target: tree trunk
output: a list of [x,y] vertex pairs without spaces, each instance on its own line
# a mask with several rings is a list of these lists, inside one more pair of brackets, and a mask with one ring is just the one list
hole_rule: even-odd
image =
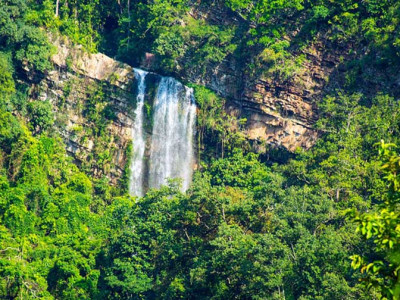
[[130,0],[128,0],[127,4],[128,6],[128,21],[129,19],[128,23],[129,21],[128,26],[128,33],[127,46],[127,50],[129,50],[130,38],[131,21],[130,8]]
[[58,17],[59,15],[59,0],[56,1],[56,6],[55,17]]

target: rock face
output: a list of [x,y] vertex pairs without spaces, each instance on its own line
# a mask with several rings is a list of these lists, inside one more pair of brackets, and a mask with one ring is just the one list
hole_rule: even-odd
[[341,53],[327,54],[323,52],[323,46],[310,49],[301,53],[308,58],[303,66],[304,71],[288,82],[284,82],[263,76],[253,78],[245,72],[240,78],[242,79],[241,90],[227,95],[227,98],[231,100],[228,104],[228,109],[238,116],[247,118],[246,135],[251,139],[264,141],[268,144],[283,147],[290,151],[294,151],[298,147],[308,149],[315,143],[319,135],[314,125],[318,118],[317,104],[321,99],[324,91],[327,87],[327,79],[336,73]]
[[49,100],[53,105],[55,116],[55,129],[60,132],[66,144],[67,151],[84,170],[98,178],[105,176],[115,185],[123,174],[129,154],[128,147],[131,143],[132,114],[135,104],[136,83],[133,70],[130,66],[118,62],[102,54],[88,54],[79,47],[71,45],[67,40],[59,37],[52,41],[59,51],[51,58],[56,68],[47,74],[41,81],[33,86],[30,97],[33,100]]
[[[32,80],[30,100],[50,101],[55,115],[55,128],[62,136],[66,145],[67,151],[81,169],[96,178],[106,177],[113,185],[117,185],[120,179],[125,180],[124,185],[128,179],[125,173],[130,166],[129,162],[132,154],[131,150],[135,113],[137,102],[138,84],[134,69],[128,65],[118,62],[103,54],[90,54],[86,52],[79,46],[72,45],[68,40],[61,37],[52,38],[53,44],[57,47],[57,52],[52,58],[54,70],[45,75],[41,80]],[[143,125],[143,130],[148,138],[152,133],[153,123],[153,103],[162,77],[154,73],[148,73],[145,78],[145,84],[146,88],[144,98],[146,115]],[[145,148],[145,156],[150,157],[149,149]]]
[[303,81],[309,83],[307,87],[294,84],[280,85],[276,82],[265,78],[259,78],[254,82],[245,79],[245,74],[239,74],[224,66],[220,66],[216,72],[209,74],[208,78],[200,80],[191,74],[185,78],[189,81],[201,83],[227,99],[227,111],[239,118],[246,118],[247,122],[245,127],[247,137],[252,140],[264,141],[268,144],[285,148],[290,151],[294,151],[298,146],[307,149],[314,144],[318,137],[318,132],[313,128],[314,122],[318,119],[316,105],[321,87],[317,80],[318,73],[307,73]]
[[[238,117],[247,119],[246,132],[249,139],[256,140],[287,149],[292,152],[298,147],[309,148],[315,143],[319,135],[313,126],[318,118],[317,104],[321,99],[330,79],[338,72],[342,60],[347,58],[348,49],[340,48],[336,45],[329,44],[321,38],[321,40],[312,42],[307,48],[300,50],[291,49],[293,56],[305,58],[301,68],[302,72],[297,73],[289,80],[280,80],[270,74],[262,73],[267,69],[266,64],[260,63],[253,70],[249,70],[249,65],[253,64],[253,60],[257,60],[258,53],[249,53],[247,62],[243,54],[240,54],[240,62],[236,55],[228,55],[219,63],[211,63],[198,69],[184,67],[190,62],[191,57],[182,58],[178,63],[175,76],[187,81],[203,85],[209,88],[227,100],[227,110]],[[190,11],[190,17],[204,20],[207,24],[239,28],[243,22],[238,15],[232,14],[223,3],[216,0],[212,6],[197,6]],[[147,58],[143,60],[143,67],[158,69],[157,60],[152,57],[153,67]],[[285,37],[288,41],[295,39],[296,33],[292,32],[292,36]]]
[[[136,101],[137,84],[132,67],[114,60],[103,54],[89,54],[78,46],[74,46],[61,37],[51,38],[58,51],[52,58],[55,69],[40,80],[32,82],[31,100],[49,100],[53,105],[56,118],[55,128],[60,132],[64,139],[69,153],[82,168],[97,178],[105,176],[115,185],[123,175],[130,155],[129,149],[131,144],[133,118]],[[295,77],[292,81],[284,83],[263,75],[255,76],[243,69],[233,56],[216,65],[207,67],[209,71],[200,74],[194,69],[181,69],[179,76],[184,80],[204,85],[227,99],[226,111],[237,117],[247,119],[245,130],[249,139],[284,148],[293,152],[297,147],[308,148],[312,146],[318,137],[318,132],[312,127],[318,117],[316,105],[326,84],[326,78],[336,72],[339,61],[340,53],[325,53],[323,45],[316,45],[303,53],[307,58],[304,66],[305,72]],[[160,76],[150,73],[146,78],[149,103],[154,96]]]
[[207,73],[197,73],[192,70],[183,70],[177,75],[185,80],[206,86],[227,100],[227,110],[238,117],[247,119],[246,134],[249,139],[261,141],[292,151],[299,147],[307,149],[314,145],[319,135],[314,125],[318,118],[317,104],[321,99],[329,78],[337,72],[343,52],[331,53],[325,53],[323,45],[316,45],[311,49],[305,50],[302,54],[307,58],[303,66],[304,71],[299,75],[294,76],[292,80],[284,82],[261,74],[257,76],[251,74],[237,62],[235,58],[229,57],[218,65],[209,66]]

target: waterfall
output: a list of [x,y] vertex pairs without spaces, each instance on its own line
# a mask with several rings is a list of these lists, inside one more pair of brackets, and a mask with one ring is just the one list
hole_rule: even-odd
[[189,185],[192,173],[193,149],[192,141],[195,116],[195,108],[192,90],[170,77],[163,77],[159,85],[154,105],[154,115],[153,119],[154,123],[152,134],[152,139],[150,155],[150,160],[149,183],[151,187],[158,187],[166,183],[166,178],[174,178],[178,177],[183,179],[183,189],[186,189]]
[[[149,151],[145,151],[146,147],[146,140],[143,126],[144,122],[144,116],[143,112],[145,89],[145,77],[147,73],[143,71],[134,69],[138,79],[138,86],[137,107],[135,111],[135,118],[132,137],[133,141],[133,152],[131,168],[131,177],[130,192],[132,195],[143,196],[146,188],[157,188],[166,183],[168,178],[182,178],[182,190],[187,190],[191,181],[194,160],[193,141],[194,132],[195,128],[196,108],[192,89],[185,86],[176,80],[170,77],[162,77],[158,85],[152,108],[152,125],[151,132],[147,141],[147,147]],[[147,158],[145,158],[147,152],[148,152]]]
[[138,82],[137,97],[137,104],[136,108],[134,112],[134,121],[132,131],[132,139],[133,145],[131,162],[130,171],[130,181],[129,190],[130,194],[139,196],[143,196],[144,190],[144,176],[145,171],[144,158],[146,142],[143,125],[144,123],[144,116],[143,111],[146,85],[145,84],[145,79],[147,72],[138,69],[134,69],[135,73],[135,77]]

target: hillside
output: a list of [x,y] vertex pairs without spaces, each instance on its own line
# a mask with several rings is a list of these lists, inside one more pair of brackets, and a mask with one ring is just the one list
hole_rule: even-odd
[[0,0],[0,299],[391,299],[400,299],[400,233],[399,184],[400,106],[398,101],[400,85],[400,1],[390,0],[341,1],[299,0],[224,0],[208,1],[174,0],[130,1]]

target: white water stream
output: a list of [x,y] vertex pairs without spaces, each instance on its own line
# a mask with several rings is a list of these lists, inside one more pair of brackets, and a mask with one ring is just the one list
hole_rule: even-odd
[[145,91],[146,87],[145,83],[145,79],[147,72],[138,69],[134,69],[136,79],[138,83],[137,100],[137,106],[134,113],[134,122],[132,130],[132,136],[133,148],[130,168],[131,172],[130,180],[129,191],[131,195],[143,196],[144,190],[144,180],[145,170],[144,157],[146,144],[146,140],[143,126],[144,122],[144,112],[143,114],[144,105]]
[[[170,77],[162,77],[158,85],[156,94],[153,104],[151,125],[152,123],[152,131],[148,140],[144,128],[144,105],[146,89],[145,80],[147,73],[141,70],[135,69],[135,74],[138,84],[137,106],[135,112],[135,119],[132,132],[133,146],[133,151],[131,167],[130,190],[130,194],[143,197],[146,187],[153,188],[157,188],[167,183],[167,178],[182,178],[182,189],[186,190],[191,182],[194,159],[193,143],[193,139],[195,127],[196,109],[194,101],[193,90],[183,85],[176,80]],[[148,142],[148,157],[146,157],[146,139]]]

